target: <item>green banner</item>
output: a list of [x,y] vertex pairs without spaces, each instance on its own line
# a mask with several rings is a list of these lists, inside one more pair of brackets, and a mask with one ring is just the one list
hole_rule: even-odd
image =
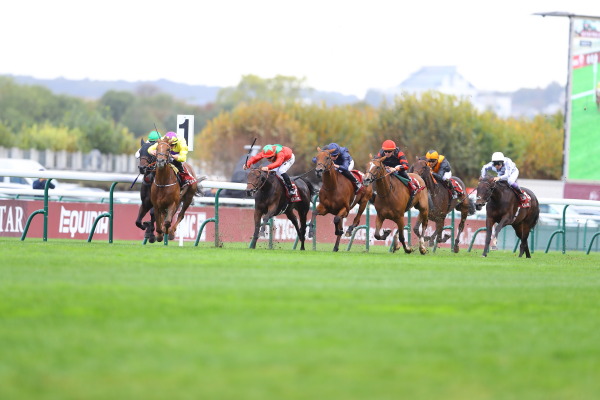
[[592,181],[600,181],[600,69],[598,65],[600,58],[600,19],[586,18],[574,18],[572,22],[571,41],[571,71],[570,116],[570,128],[567,137],[567,170],[566,176],[567,180]]

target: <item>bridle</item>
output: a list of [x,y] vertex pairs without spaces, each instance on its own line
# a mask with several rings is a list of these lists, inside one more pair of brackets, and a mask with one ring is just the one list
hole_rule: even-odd
[[[321,174],[325,171],[327,171],[331,169],[334,163],[330,152],[326,150],[322,150],[321,153],[326,153],[326,157],[325,162],[318,162],[316,163],[315,170],[317,174]],[[321,165],[322,169],[318,169]]]
[[258,172],[258,178],[260,182],[257,184],[253,182],[248,182],[248,185],[251,185],[252,187],[248,192],[252,195],[261,190],[265,185],[268,180],[268,178],[270,171],[263,175],[263,171],[259,169],[252,169],[249,173],[249,175],[256,171]]
[[[155,163],[156,167],[163,168],[169,163],[171,163],[173,159],[170,151],[170,147],[168,143],[164,142],[159,142],[157,146],[156,160]],[[175,182],[168,184],[157,184],[156,179],[152,182],[158,187],[169,187],[178,184],[177,177],[175,177]],[[167,154],[161,151],[159,152],[160,145],[166,145],[167,149]]]
[[497,182],[490,180],[492,179],[487,179],[485,180],[480,180],[481,183],[487,185],[489,189],[489,191],[487,194],[486,198],[484,199],[480,196],[479,195],[479,191],[477,195],[477,200],[479,200],[484,201],[482,205],[488,202],[490,199],[494,190],[495,190]]
[[[383,179],[390,175],[394,172],[393,170],[389,172],[385,172],[385,165],[379,161],[379,166],[373,162],[378,160],[374,158],[371,161],[371,166],[367,172],[365,173],[365,177],[363,181],[370,183],[368,184],[374,183],[379,180]],[[390,180],[390,191],[395,190]],[[375,168],[376,174],[372,172]],[[383,197],[380,193],[379,196],[383,198]],[[372,177],[369,179],[369,175]]]

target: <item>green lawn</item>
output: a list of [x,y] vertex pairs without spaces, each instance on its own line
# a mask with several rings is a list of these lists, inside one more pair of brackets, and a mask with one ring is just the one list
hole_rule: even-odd
[[600,254],[535,252],[532,259],[520,259],[510,252],[493,252],[483,259],[480,251],[452,254],[446,249],[424,255],[389,254],[383,246],[372,247],[371,253],[349,252],[330,253],[330,244],[318,252],[285,250],[246,249],[247,244],[225,244],[225,248],[149,245],[125,242],[111,244],[53,240],[48,242],[0,238],[0,399],[476,399],[596,399],[600,390],[600,266]]

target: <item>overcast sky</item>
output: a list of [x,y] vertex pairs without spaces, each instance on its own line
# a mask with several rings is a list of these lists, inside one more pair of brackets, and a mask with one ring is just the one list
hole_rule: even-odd
[[365,1],[339,0],[230,0],[193,1],[175,0],[69,1],[65,0],[1,1],[0,8],[0,74],[27,75],[39,78],[57,78],[131,81],[165,79],[177,82],[215,86],[235,86],[246,73],[266,78],[283,75],[305,78],[308,85],[318,90],[339,92],[363,97],[368,88],[389,88],[397,85],[424,66],[457,66],[459,72],[478,89],[511,91],[524,87],[544,87],[554,81],[566,85],[568,61],[568,18],[535,16],[537,12],[562,11],[579,14],[600,16],[600,0],[507,0],[497,1],[473,0],[371,0]]

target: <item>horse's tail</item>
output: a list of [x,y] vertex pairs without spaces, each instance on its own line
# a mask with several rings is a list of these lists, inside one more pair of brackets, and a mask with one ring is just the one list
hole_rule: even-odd
[[194,196],[198,196],[200,197],[204,196],[204,189],[201,183],[203,181],[207,179],[208,177],[206,176],[202,176],[196,180],[197,184],[196,192],[195,192]]
[[375,191],[373,191],[371,198],[369,200],[370,203],[373,204],[375,203],[376,195],[377,195]]
[[468,205],[468,215],[474,215],[476,211],[476,208],[475,203],[471,197],[467,197]]
[[294,178],[294,180],[299,179],[303,181],[307,186],[309,190],[311,200],[314,195],[315,195],[316,191],[315,187],[313,185],[308,179],[305,179],[302,177],[298,178]]

